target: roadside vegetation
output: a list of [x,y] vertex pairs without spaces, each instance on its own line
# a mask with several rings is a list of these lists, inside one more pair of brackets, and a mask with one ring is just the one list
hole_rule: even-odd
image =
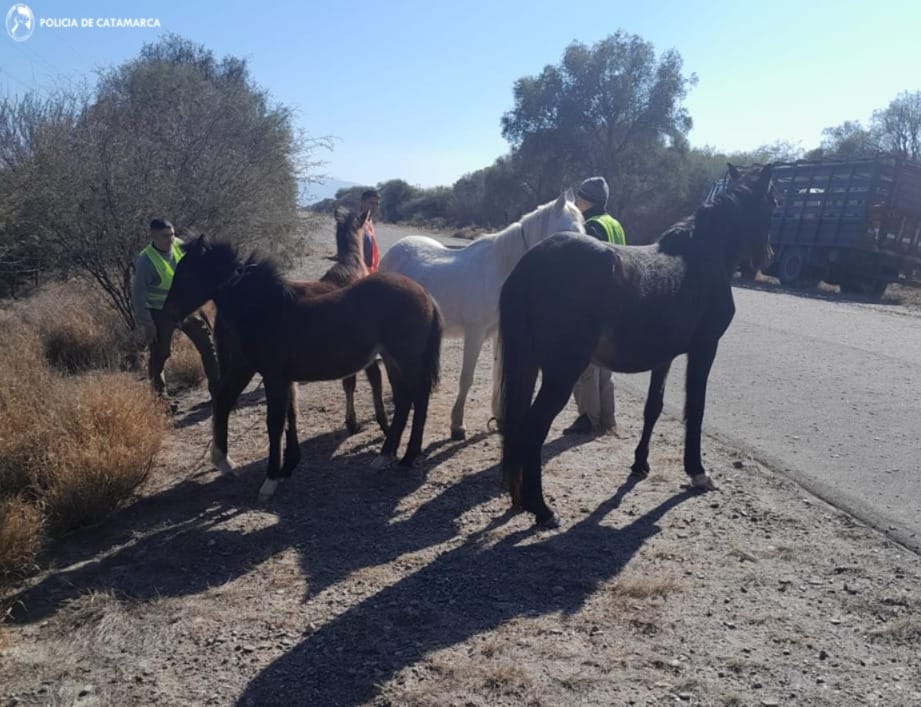
[[94,316],[92,292],[60,284],[0,313],[0,359],[5,363],[0,369],[0,582],[18,577],[36,568],[41,552],[53,539],[76,528],[99,522],[128,498],[147,475],[167,429],[167,413],[138,374],[118,370],[126,352],[123,335],[106,320],[106,310]]

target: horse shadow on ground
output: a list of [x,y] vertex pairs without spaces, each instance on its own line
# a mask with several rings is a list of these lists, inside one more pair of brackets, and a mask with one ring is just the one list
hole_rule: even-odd
[[[7,619],[15,623],[29,623],[49,617],[73,599],[92,591],[105,591],[132,602],[195,594],[237,579],[268,558],[296,547],[312,594],[355,570],[445,540],[457,533],[453,523],[433,523],[431,515],[456,517],[466,502],[476,504],[498,489],[476,482],[484,473],[469,475],[456,486],[444,491],[440,502],[394,525],[393,514],[402,499],[423,484],[428,471],[463,447],[478,442],[481,436],[459,443],[434,443],[425,451],[428,458],[409,470],[398,466],[375,472],[369,466],[377,451],[350,452],[348,457],[332,458],[347,437],[339,430],[301,441],[302,462],[270,502],[261,508],[254,503],[264,475],[265,458],[240,468],[238,478],[199,473],[163,491],[141,499],[119,511],[98,526],[77,531],[57,542],[52,549],[56,568],[44,572],[41,579],[4,598],[12,608]],[[252,529],[244,518],[254,510],[263,510],[277,521]]]
[[[249,521],[266,460],[244,466],[239,479],[193,477],[127,507],[102,526],[78,532],[60,542],[54,552],[59,569],[47,571],[41,580],[7,599],[12,623],[30,623],[43,620],[86,593],[102,590],[126,601],[146,601],[197,594],[244,576],[275,555],[295,549],[305,580],[306,600],[361,568],[376,566],[458,537],[459,518],[468,510],[501,494],[497,464],[443,483],[407,516],[399,504],[420,487],[433,469],[466,446],[478,444],[489,435],[484,432],[461,442],[437,441],[429,444],[417,469],[394,467],[378,473],[367,467],[372,451],[333,459],[343,440],[341,431],[322,434],[302,442],[303,463],[264,509],[271,522],[257,528]],[[486,534],[515,517],[511,511],[494,518],[461,545],[452,547],[420,570],[359,603],[320,628],[253,678],[240,699],[241,704],[359,704],[368,700],[379,684],[429,653],[497,627],[512,618],[576,612],[602,583],[614,577],[658,530],[657,522],[669,511],[697,493],[687,489],[622,528],[604,526],[602,520],[635,485],[629,481],[585,519],[559,532],[537,537],[530,527],[512,531],[495,545],[488,544]],[[545,445],[546,460],[585,440],[563,436]]]
[[432,652],[466,641],[471,637],[496,628],[514,618],[538,617],[559,612],[569,616],[578,611],[602,583],[616,577],[648,540],[659,532],[658,522],[669,511],[699,493],[687,488],[620,529],[602,525],[603,518],[616,507],[635,482],[627,481],[615,495],[582,521],[526,545],[520,542],[533,536],[533,530],[516,531],[490,547],[475,537],[438,557],[419,571],[358,604],[306,637],[301,643],[262,671],[248,686],[237,702],[241,705],[268,704],[319,704],[360,705],[372,699],[379,686]]

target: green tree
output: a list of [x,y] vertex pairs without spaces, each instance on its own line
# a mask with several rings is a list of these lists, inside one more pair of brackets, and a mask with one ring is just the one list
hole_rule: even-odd
[[245,61],[229,57],[218,62],[209,50],[173,35],[143,48],[138,58],[102,73],[96,90],[90,98],[60,104],[57,111],[46,110],[28,156],[35,188],[21,208],[34,232],[74,270],[89,275],[105,292],[127,323],[133,323],[130,298],[133,261],[148,237],[148,222],[157,215],[171,219],[179,228],[205,232],[250,247],[277,250],[295,229],[297,178],[310,176],[312,150],[323,142],[301,136],[293,129],[291,110],[271,103],[266,92],[252,82]]
[[586,176],[599,174],[613,184],[611,210],[629,222],[631,209],[649,192],[648,177],[650,164],[662,158],[664,148],[683,147],[693,122],[681,103],[697,77],[682,75],[682,59],[674,49],[664,52],[657,60],[653,46],[635,35],[618,32],[589,47],[577,41],[566,48],[561,64],[545,67],[539,76],[519,79],[514,86],[514,108],[502,117],[502,132],[532,173],[541,175],[542,182],[533,186],[540,202],[552,197],[563,184],[574,183]]
[[379,188],[380,200],[379,212],[381,221],[396,223],[404,218],[403,210],[406,203],[418,196],[420,190],[401,179],[395,179],[382,183]]
[[820,147],[806,154],[806,158],[811,159],[832,159],[847,160],[871,157],[881,150],[878,137],[871,130],[867,129],[858,121],[846,121],[840,125],[823,129],[822,133],[823,137]]
[[878,139],[880,147],[885,151],[913,160],[921,159],[921,91],[909,92],[905,91],[899,94],[885,109],[874,112],[871,122],[873,131]]

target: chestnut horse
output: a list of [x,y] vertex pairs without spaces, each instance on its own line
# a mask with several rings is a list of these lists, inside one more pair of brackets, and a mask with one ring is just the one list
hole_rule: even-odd
[[[177,322],[210,298],[215,301],[226,333],[234,338],[230,353],[238,352],[222,375],[220,388],[214,401],[214,455],[226,455],[226,425],[230,408],[255,371],[262,375],[266,392],[269,445],[267,477],[260,490],[260,500],[267,500],[275,491],[280,479],[289,477],[301,458],[296,427],[296,382],[342,379],[366,368],[379,353],[387,370],[395,406],[394,416],[380,453],[373,463],[378,469],[394,460],[411,408],[414,412],[410,439],[401,464],[411,465],[420,452],[430,394],[438,379],[443,320],[435,302],[422,287],[407,278],[390,274],[373,274],[349,285],[319,295],[282,277],[272,262],[251,257],[244,261],[228,243],[211,243],[203,236],[186,245],[163,310]],[[287,419],[283,460],[281,450],[281,435]]]
[[[515,505],[535,514],[538,525],[556,528],[560,520],[544,501],[541,483],[541,449],[555,416],[564,408],[576,379],[590,362],[621,373],[651,371],[643,429],[631,470],[636,479],[649,473],[648,454],[652,429],[662,409],[665,382],[673,358],[687,353],[684,467],[693,487],[707,489],[714,487],[701,462],[700,442],[707,381],[720,337],[727,330],[735,311],[731,287],[732,276],[741,261],[757,267],[770,260],[769,221],[773,204],[770,165],[744,174],[731,167],[732,187],[665,232],[656,243],[646,246],[614,246],[574,234],[557,234],[527,252],[505,282],[500,297],[500,324],[504,434],[502,458],[503,477]],[[542,374],[540,390],[531,404],[538,373]]]

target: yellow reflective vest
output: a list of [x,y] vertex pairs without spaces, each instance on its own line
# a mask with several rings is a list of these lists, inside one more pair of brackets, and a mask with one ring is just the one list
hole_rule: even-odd
[[625,233],[621,225],[618,221],[608,214],[604,213],[585,220],[585,223],[596,222],[602,227],[607,236],[607,241],[612,244],[619,245],[626,245]]
[[149,309],[162,310],[174,276],[174,268],[179,262],[184,254],[177,240],[173,239],[172,247],[173,265],[150,243],[140,253],[146,256],[152,263],[159,277],[159,283],[148,288],[145,305]]

